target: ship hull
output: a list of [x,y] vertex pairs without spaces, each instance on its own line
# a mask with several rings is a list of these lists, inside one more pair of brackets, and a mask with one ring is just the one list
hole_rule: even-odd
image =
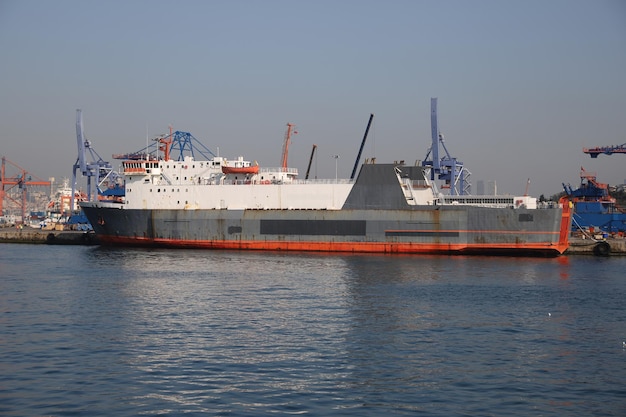
[[81,204],[102,244],[191,248],[290,251],[315,251],[369,253],[435,254],[489,254],[555,256],[563,253],[567,247],[567,239],[561,231],[565,219],[561,210],[498,209],[468,206],[419,206],[404,210],[349,209],[333,210],[173,210],[127,209],[111,203],[94,202]]

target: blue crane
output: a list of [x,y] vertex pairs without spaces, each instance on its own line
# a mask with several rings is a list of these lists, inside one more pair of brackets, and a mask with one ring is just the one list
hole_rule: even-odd
[[196,158],[196,153],[208,160],[216,155],[189,132],[176,131],[172,132],[168,135],[161,135],[152,140],[159,143],[152,150],[150,145],[135,152],[113,155],[113,159],[140,160],[147,158],[153,158],[159,160],[174,160],[183,161],[187,155]]
[[[82,176],[87,178],[87,197],[88,201],[94,201],[97,197],[97,195],[110,194],[113,186],[118,185],[120,175],[114,171],[110,163],[102,159],[91,145],[90,141],[85,138],[83,127],[82,110],[77,109],[76,114],[76,134],[78,150],[78,154],[77,159],[73,167],[72,191],[70,211],[74,209],[76,188],[77,184],[77,170]],[[123,195],[123,188],[115,187],[116,191],[116,195]],[[92,178],[95,185],[92,189]]]
[[[450,195],[467,195],[471,194],[470,172],[465,168],[463,163],[450,155],[444,143],[444,136],[439,132],[437,114],[437,98],[431,98],[431,132],[432,142],[422,165],[431,167],[431,180],[439,179],[445,182],[443,188],[450,188]],[[440,157],[440,146],[446,154]],[[432,159],[428,158],[432,155]]]

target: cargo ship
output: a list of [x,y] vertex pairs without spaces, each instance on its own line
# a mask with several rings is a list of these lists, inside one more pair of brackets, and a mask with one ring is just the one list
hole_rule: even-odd
[[167,154],[163,156],[148,155],[122,161],[122,172],[125,182],[125,196],[120,200],[83,202],[81,206],[102,244],[186,248],[286,251],[311,251],[403,254],[465,254],[543,256],[558,256],[567,249],[572,214],[568,202],[538,203],[534,197],[451,195],[444,196],[430,177],[431,167],[422,164],[376,163],[366,160],[361,166],[355,179],[299,179],[297,169],[283,166],[275,168],[260,167],[240,157],[233,161],[217,156],[199,159],[186,155],[174,160]]

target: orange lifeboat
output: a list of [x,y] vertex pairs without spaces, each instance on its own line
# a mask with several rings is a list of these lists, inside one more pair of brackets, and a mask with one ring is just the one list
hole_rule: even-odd
[[244,174],[242,175],[251,174],[257,174],[259,170],[259,165],[240,167],[223,165],[222,168],[222,172],[225,174]]

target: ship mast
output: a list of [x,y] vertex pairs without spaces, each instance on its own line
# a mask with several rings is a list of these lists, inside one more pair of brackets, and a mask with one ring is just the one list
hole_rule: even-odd
[[313,144],[311,153],[310,158],[307,169],[305,179],[308,179],[309,177],[310,170],[313,159],[317,146],[316,144]]
[[159,144],[158,149],[158,150],[163,152],[164,154],[164,160],[169,162],[170,158],[170,154],[171,146],[173,142],[173,129],[172,125],[169,125],[169,134],[168,136],[164,138],[162,137],[158,139]]

